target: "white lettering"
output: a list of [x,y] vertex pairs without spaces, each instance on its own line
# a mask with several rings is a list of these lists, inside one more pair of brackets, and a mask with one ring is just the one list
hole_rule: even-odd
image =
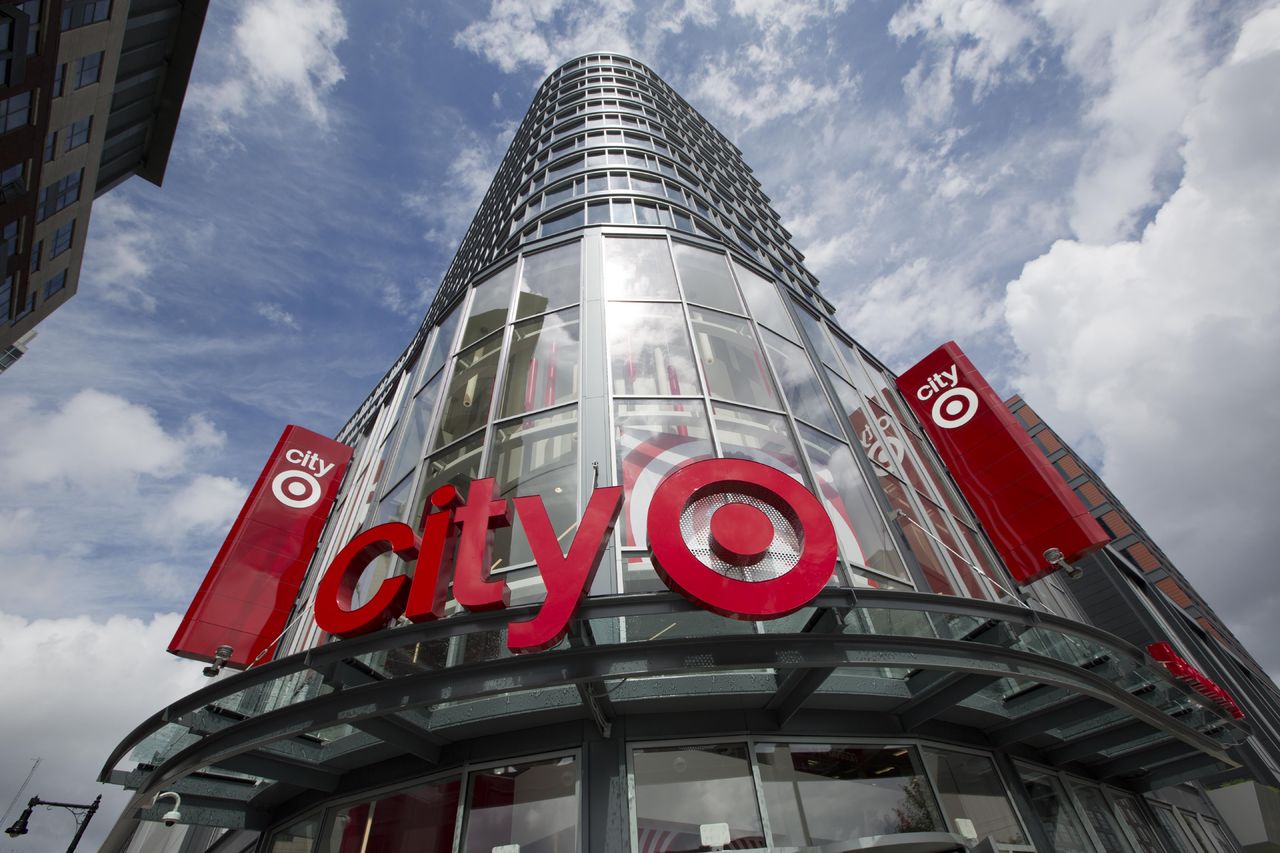
[[297,449],[289,449],[284,455],[286,460],[295,464],[301,464],[303,456],[301,451]]

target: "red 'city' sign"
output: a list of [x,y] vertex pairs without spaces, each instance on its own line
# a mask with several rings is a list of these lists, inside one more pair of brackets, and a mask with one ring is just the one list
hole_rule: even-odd
[[[488,529],[511,524],[511,504],[522,525],[546,589],[546,598],[532,619],[509,623],[507,645],[515,653],[539,651],[556,646],[567,634],[569,623],[590,587],[622,508],[624,490],[619,485],[594,489],[567,553],[563,553],[540,496],[493,500],[494,479],[472,480],[464,504],[453,485],[440,487],[428,499],[420,531],[398,521],[379,525],[357,535],[340,551],[322,577],[317,590],[315,617],[319,628],[343,638],[381,629],[401,614],[414,623],[442,618],[451,579],[456,603],[472,612],[506,608],[511,598],[504,580],[489,576],[486,543]],[[800,609],[822,590],[834,571],[836,548],[834,527],[818,499],[788,475],[764,464],[745,460],[715,459],[690,463],[670,473],[658,486],[649,506],[648,525],[654,568],[670,588],[707,610],[729,617],[750,620],[779,618]],[[352,609],[352,596],[362,571],[378,556],[390,552],[416,565],[413,576],[387,577],[366,602]],[[681,525],[706,521],[705,548],[712,563],[741,570],[780,559],[784,570],[768,580],[753,581],[731,577],[697,556]],[[789,528],[787,539],[800,545],[796,553],[775,547],[776,532],[766,510],[773,510]],[[710,511],[699,501],[720,495]]]

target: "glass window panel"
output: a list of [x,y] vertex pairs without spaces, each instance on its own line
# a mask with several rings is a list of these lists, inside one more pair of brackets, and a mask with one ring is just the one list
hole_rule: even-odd
[[1121,819],[1129,829],[1132,835],[1137,842],[1140,853],[1164,853],[1164,847],[1160,842],[1154,829],[1147,821],[1143,815],[1135,798],[1125,795],[1119,795],[1112,792],[1112,800]]
[[899,513],[899,525],[914,556],[921,567],[931,591],[941,594],[960,595],[945,567],[945,562],[934,546],[908,495],[906,484],[886,472],[879,480],[881,486],[889,500],[891,509]]
[[[544,502],[550,522],[566,546],[579,519],[577,507],[578,482],[577,465],[577,421],[576,406],[501,425],[496,430],[490,466],[491,475],[497,479],[495,499],[506,499],[527,495],[539,495]],[[492,534],[491,567],[496,570],[531,560],[532,555],[521,529],[518,517],[513,517],[512,527],[495,529]]]
[[799,428],[802,441],[818,484],[819,494],[833,521],[842,552],[848,561],[866,566],[901,580],[909,581],[909,575],[895,546],[893,537],[848,446],[802,424]]
[[722,452],[725,457],[749,459],[782,470],[801,483],[805,483],[805,478],[794,439],[785,416],[717,403],[713,405],[713,415]]
[[728,824],[731,849],[766,848],[754,785],[745,743],[636,749],[633,758],[636,832],[640,850],[660,851],[695,851],[706,849],[701,844],[701,826],[708,824]]
[[481,460],[485,435],[481,433],[444,451],[434,454],[425,464],[418,486],[417,493],[412,504],[411,526],[415,529],[421,529],[422,512],[430,495],[438,488],[447,484],[454,485],[465,499],[470,482],[481,477]]
[[608,177],[607,173],[594,173],[588,177],[587,190],[589,193],[600,192],[608,191]]
[[643,225],[660,225],[659,212],[657,206],[649,203],[637,201],[635,202],[636,224]]
[[796,312],[816,353],[821,361],[838,373],[843,370],[843,361],[838,355],[825,329],[825,324],[800,305]]
[[501,328],[506,322],[514,279],[515,269],[513,265],[496,274],[474,288],[472,301],[459,347],[463,348]]
[[484,426],[487,422],[502,342],[502,335],[495,335],[462,352],[456,357],[442,415],[436,431],[435,447],[442,446]]
[[810,361],[802,348],[765,329],[763,333],[764,342],[794,415],[831,432],[836,432],[840,429],[835,415]]
[[927,780],[913,760],[913,750],[905,747],[863,747],[823,744],[761,744],[755,748],[774,845],[816,846],[849,842],[868,836],[941,831],[941,819]]
[[1041,822],[1057,853],[1094,853],[1094,848],[1086,838],[1083,828],[1065,796],[1062,786],[1056,777],[1020,766],[1019,773],[1034,811]]
[[925,764],[937,787],[949,825],[949,830],[975,841],[990,837],[999,844],[1028,844],[1016,816],[1004,786],[991,760],[984,756],[924,749]]
[[1185,809],[1178,809],[1181,818],[1198,845],[1208,853],[1216,853],[1216,849],[1206,835],[1198,821],[1195,814]]
[[522,318],[578,303],[580,299],[580,241],[575,242],[525,257],[520,279],[515,318]]
[[578,309],[574,308],[516,324],[513,329],[501,414],[505,417],[576,400],[578,395],[579,371],[579,332]]
[[1221,851],[1225,853],[1233,853],[1237,848],[1235,844],[1229,839],[1225,830],[1219,822],[1213,819],[1201,815],[1201,821],[1207,829],[1211,837],[1216,843]]
[[690,308],[695,345],[712,395],[731,401],[773,409],[780,408],[779,400],[749,322],[719,312]]
[[1172,838],[1179,853],[1207,853],[1196,846],[1181,824],[1175,817],[1171,808],[1162,804],[1150,803],[1158,821],[1168,836]]
[[592,202],[587,205],[587,225],[600,224],[606,224],[610,222],[610,206],[608,201],[601,202]]
[[724,253],[712,252],[677,242],[673,244],[676,263],[687,300],[738,314],[743,314],[742,305],[729,271]]
[[757,321],[791,340],[798,342],[797,332],[774,283],[756,274],[735,261],[732,265],[752,316]]
[[687,461],[712,458],[714,454],[706,410],[700,401],[630,400],[616,402],[614,417],[618,458],[618,476],[625,490],[623,541],[626,546],[646,547],[646,514],[652,495],[658,484],[671,470]]
[[935,534],[944,553],[969,596],[976,598],[990,598],[991,595],[977,568],[969,562],[970,558],[964,553],[961,543],[957,540],[948,523],[948,516],[942,509],[928,500],[921,497],[919,501],[931,523]]
[[566,181],[547,191],[545,195],[545,207],[548,209],[573,197],[573,181]]
[[437,333],[431,345],[425,370],[422,379],[424,383],[434,376],[447,361],[453,350],[453,341],[456,335],[461,313],[460,306],[456,306],[444,319],[439,325]]
[[578,767],[574,758],[567,757],[545,761],[472,772],[470,779],[466,826],[461,848],[464,853],[488,853],[503,845],[519,845],[519,850],[531,853],[573,853],[579,849],[578,828],[580,809],[578,793]]
[[1072,785],[1085,817],[1092,828],[1097,839],[1108,853],[1131,853],[1132,848],[1113,814],[1101,791],[1091,786]]
[[659,395],[699,395],[700,389],[682,309],[678,304],[609,302],[607,309],[607,325],[614,394]]
[[666,299],[677,300],[679,296],[666,240],[606,238],[604,252],[604,294],[608,299]]
[[336,817],[325,853],[444,853],[452,850],[461,780],[454,779],[420,786],[375,801],[345,808]]
[[277,833],[273,838],[268,853],[310,853],[319,830],[319,818],[314,818],[301,821]]
[[420,391],[413,401],[403,421],[399,447],[389,469],[388,482],[397,482],[415,468],[424,455],[424,446],[432,414],[435,410],[442,379],[438,376]]
[[612,222],[619,224],[634,224],[635,220],[631,202],[628,200],[614,200],[612,203]]

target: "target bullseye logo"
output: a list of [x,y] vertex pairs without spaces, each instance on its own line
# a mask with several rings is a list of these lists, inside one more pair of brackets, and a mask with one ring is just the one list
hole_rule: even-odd
[[[667,586],[699,606],[726,617],[744,620],[774,619],[793,613],[811,601],[825,586],[834,570],[837,552],[834,526],[819,500],[801,484],[782,471],[755,461],[732,459],[713,459],[688,464],[666,477],[655,491],[649,506],[647,525],[653,565]],[[733,577],[703,561],[694,553],[682,530],[682,520],[693,503],[712,495],[742,496],[775,512],[790,529],[785,538],[798,544],[798,553],[787,557],[794,564],[781,575],[753,581]],[[766,511],[743,500],[729,501],[711,513],[709,536],[711,554],[728,564],[745,569],[765,563],[780,534]]]
[[319,501],[322,491],[319,481],[310,473],[295,469],[289,469],[276,474],[271,483],[272,493],[281,503],[291,508],[300,509],[311,507]]
[[978,412],[978,398],[973,390],[963,387],[955,387],[938,395],[935,399],[931,411],[931,417],[935,424],[945,429],[953,429],[968,423]]

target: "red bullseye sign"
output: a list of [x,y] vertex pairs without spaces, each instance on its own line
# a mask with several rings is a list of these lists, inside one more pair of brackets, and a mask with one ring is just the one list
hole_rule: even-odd
[[[775,468],[754,461],[718,459],[692,463],[667,476],[654,493],[646,518],[653,564],[666,585],[699,606],[726,617],[744,620],[765,620],[783,617],[805,606],[826,585],[834,570],[837,551],[834,527],[818,499],[797,481]],[[779,576],[761,580],[734,578],[708,565],[694,553],[682,527],[690,508],[700,499],[715,494],[737,495],[763,503],[782,517],[800,548],[792,566]],[[776,536],[772,521],[760,507],[740,501],[727,503],[715,510],[710,519],[709,550],[714,556],[735,567],[748,568],[764,563]]]

